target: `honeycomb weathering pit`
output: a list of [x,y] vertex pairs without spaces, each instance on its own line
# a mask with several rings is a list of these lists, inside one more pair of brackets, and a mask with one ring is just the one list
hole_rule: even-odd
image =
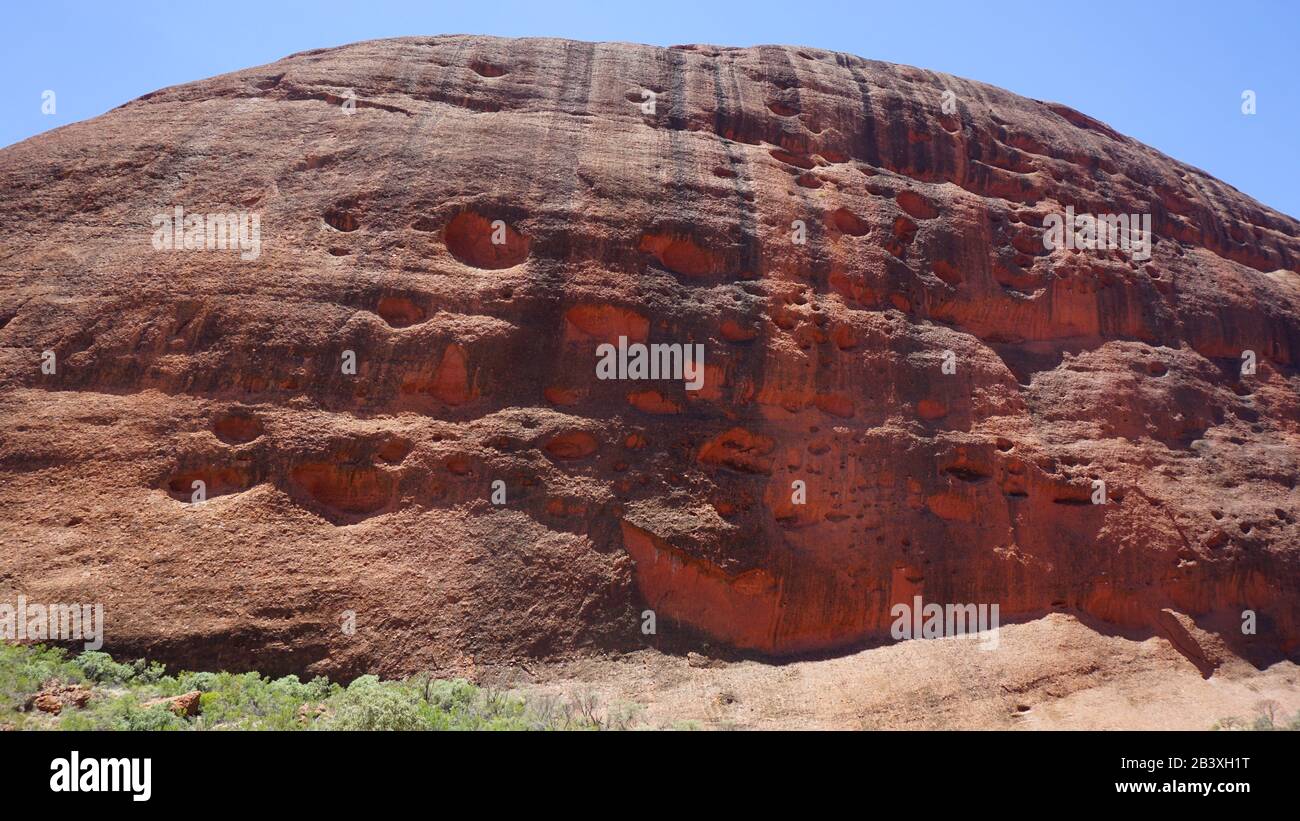
[[489,218],[473,213],[467,212],[459,214],[448,223],[444,235],[447,248],[455,258],[472,267],[491,269],[500,269],[512,267],[524,261],[528,254],[528,240],[502,220]]
[[[0,501],[5,509],[0,577],[35,601],[102,601],[114,624],[106,650],[190,667],[384,676],[656,648],[784,658],[888,643],[891,606],[912,601],[998,603],[1006,623],[1072,615],[1091,628],[1186,638],[1181,613],[1231,645],[1243,609],[1261,614],[1256,645],[1279,657],[1300,658],[1300,223],[1075,111],[958,78],[809,48],[684,48],[447,36],[360,42],[168,89],[0,151],[0,223],[6,246],[0,301]],[[219,213],[235,197],[261,213],[262,249],[254,260],[215,251],[153,250],[147,217],[160,207]],[[1045,223],[1066,208],[1152,216],[1151,258],[1044,247]],[[704,385],[596,378],[598,345],[630,343],[703,345]],[[341,609],[373,614],[383,628],[345,636],[335,628]],[[147,170],[180,163],[185,183]],[[359,93],[353,113],[339,112],[345,88]],[[640,631],[644,611],[658,615],[657,635]]]
[[642,237],[639,248],[651,253],[663,267],[672,272],[693,277],[705,277],[727,273],[728,266],[724,258],[716,251],[688,236],[677,234],[659,234],[651,233]]
[[213,422],[213,429],[216,436],[224,442],[231,444],[244,444],[257,438],[264,432],[261,423],[255,416],[245,413],[233,412],[222,416]]

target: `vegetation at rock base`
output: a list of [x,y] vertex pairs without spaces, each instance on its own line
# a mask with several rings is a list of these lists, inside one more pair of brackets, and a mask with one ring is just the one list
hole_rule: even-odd
[[[629,729],[636,723],[636,707],[601,707],[595,697],[587,693],[565,698],[540,694],[521,695],[474,685],[466,680],[442,680],[419,674],[402,680],[383,680],[367,674],[344,686],[321,677],[305,682],[292,675],[272,680],[257,673],[179,672],[173,676],[157,663],[116,661],[106,653],[90,651],[71,656],[61,648],[0,643],[0,729],[143,730],[571,730]],[[199,692],[196,714],[188,715],[165,700]]]
[[1277,702],[1272,700],[1264,700],[1254,706],[1255,715],[1251,718],[1231,717],[1221,719],[1211,728],[1217,730],[1256,730],[1260,731],[1279,730],[1300,730],[1300,710],[1288,719]]

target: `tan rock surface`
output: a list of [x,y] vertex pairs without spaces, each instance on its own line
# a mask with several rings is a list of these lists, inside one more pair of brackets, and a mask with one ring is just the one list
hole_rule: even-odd
[[1206,730],[1235,718],[1249,725],[1270,702],[1286,720],[1300,711],[1300,666],[1285,660],[1261,669],[1234,656],[1209,678],[1163,638],[1116,634],[1058,612],[1032,622],[1001,627],[997,649],[981,649],[977,639],[963,638],[903,642],[828,658],[773,664],[750,660],[718,665],[691,664],[691,660],[646,649],[617,660],[585,659],[534,670],[536,677],[515,671],[484,672],[485,679],[538,699],[549,696],[563,703],[585,697],[599,705],[599,716],[628,715],[635,725],[659,728],[739,729],[894,730],[988,729],[1009,730]]

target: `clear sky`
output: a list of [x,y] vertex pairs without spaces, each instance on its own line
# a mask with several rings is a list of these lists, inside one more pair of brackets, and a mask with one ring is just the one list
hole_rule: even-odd
[[[1300,0],[1235,0],[1040,2],[960,0],[821,2],[814,0],[600,2],[465,0],[454,2],[298,2],[223,0],[196,2],[12,2],[3,10],[7,33],[0,57],[3,79],[0,147],[46,130],[97,115],[152,90],[273,61],[296,51],[380,37],[464,33],[625,41],[664,45],[687,43],[807,45],[928,68],[990,83],[1029,97],[1066,103],[1176,158],[1195,165],[1280,211],[1300,216]],[[1243,90],[1255,91],[1258,112],[1250,117],[1241,112]],[[42,92],[56,92],[56,113],[42,114]]]

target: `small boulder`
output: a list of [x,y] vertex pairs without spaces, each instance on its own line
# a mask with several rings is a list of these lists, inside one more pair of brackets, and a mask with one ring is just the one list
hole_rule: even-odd
[[49,693],[40,693],[33,699],[32,706],[37,710],[55,715],[57,715],[63,710],[63,703],[56,695]]
[[146,702],[141,705],[146,708],[157,706],[164,706],[179,717],[190,717],[198,715],[200,711],[200,700],[202,693],[197,689],[184,694],[172,697],[155,699]]
[[91,698],[92,692],[90,688],[84,685],[67,685],[56,679],[50,679],[43,684],[41,690],[32,697],[27,704],[27,709],[34,709],[54,715],[59,715],[66,706],[73,706],[79,709],[84,708]]

